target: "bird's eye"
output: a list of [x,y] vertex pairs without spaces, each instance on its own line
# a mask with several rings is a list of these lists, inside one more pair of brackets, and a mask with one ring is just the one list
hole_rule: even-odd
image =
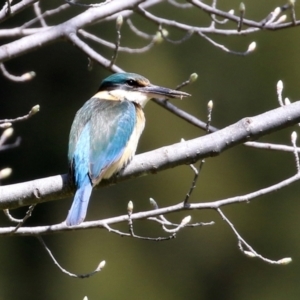
[[135,86],[136,84],[134,80],[130,79],[128,81],[127,79],[127,84],[131,86]]

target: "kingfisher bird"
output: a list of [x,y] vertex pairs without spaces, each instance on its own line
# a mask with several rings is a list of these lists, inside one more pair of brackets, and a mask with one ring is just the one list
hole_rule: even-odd
[[121,170],[128,164],[135,154],[138,142],[145,125],[145,120],[143,109],[147,102],[152,98],[182,98],[190,95],[187,93],[162,87],[151,84],[149,80],[142,76],[134,73],[116,73],[103,80],[97,93],[80,108],[76,114],[70,131],[68,155],[70,174],[76,188],[74,199],[66,220],[66,226],[72,226],[77,225],[84,221],[93,187],[97,185],[102,179],[108,179]]

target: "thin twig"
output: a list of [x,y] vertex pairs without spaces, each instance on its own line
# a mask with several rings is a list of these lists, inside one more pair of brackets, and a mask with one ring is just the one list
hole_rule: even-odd
[[290,4],[291,16],[292,21],[295,26],[297,23],[296,17],[295,6],[295,1],[297,0],[290,0]]
[[192,73],[189,78],[189,79],[183,82],[176,86],[175,90],[180,90],[184,87],[196,81],[198,77],[198,74],[196,73]]
[[24,29],[28,27],[31,26],[42,18],[44,21],[46,17],[51,16],[52,16],[61,12],[66,9],[70,8],[70,5],[68,4],[64,4],[54,9],[48,10],[40,14],[40,16],[36,17],[29,21],[23,24],[20,28],[23,32],[23,28]]
[[106,262],[105,261],[101,261],[95,270],[89,273],[85,274],[75,274],[68,271],[61,266],[57,261],[51,251],[47,246],[44,241],[40,235],[36,235],[36,237],[42,245],[44,249],[45,249],[56,266],[64,273],[70,276],[71,277],[79,278],[82,279],[90,277],[95,274],[101,271],[105,265]]
[[11,1],[13,0],[6,0],[7,8],[6,14],[9,15],[11,14]]
[[17,137],[15,142],[11,144],[1,145],[0,150],[0,151],[4,151],[12,149],[20,146],[21,142],[21,137]]
[[116,26],[117,36],[115,44],[115,49],[109,67],[110,68],[114,65],[117,59],[119,49],[120,45],[121,37],[121,29],[123,22],[123,18],[120,14],[116,20]]
[[16,82],[24,82],[28,81],[32,79],[36,76],[35,72],[33,71],[28,72],[20,76],[13,75],[8,72],[5,67],[4,64],[0,64],[0,69],[3,75],[10,80]]
[[[131,54],[143,53],[149,51],[156,43],[155,36],[154,36],[148,45],[145,46],[141,48],[132,48],[119,46],[118,51],[119,52],[125,52]],[[98,37],[82,29],[78,31],[79,34],[93,41],[112,49],[116,49],[116,45]]]
[[[161,225],[177,227],[181,224],[171,222],[167,220],[165,221],[155,217],[150,217],[146,219],[152,221],[162,224]],[[186,224],[185,227],[189,227],[192,228],[202,226],[208,226],[213,225],[216,223],[213,221],[209,222],[201,222],[189,224]]]
[[240,32],[242,28],[243,24],[243,22],[245,14],[245,6],[243,2],[241,2],[240,5],[240,19],[238,23],[238,26],[237,31]]
[[[276,261],[264,257],[255,251],[242,237],[238,232],[234,226],[224,214],[221,210],[222,209],[218,208],[216,209],[221,216],[224,221],[228,224],[236,236],[238,240],[239,249],[245,254],[250,257],[257,257],[266,262],[272,264],[276,264],[280,265],[284,264],[283,262],[285,261],[285,265],[288,260],[292,260],[289,258],[284,258]],[[247,249],[246,252],[243,248],[243,244]]]
[[66,0],[64,1],[71,5],[82,7],[89,8],[93,8],[100,7],[109,3],[110,2],[114,0],[106,0],[105,2],[94,4],[87,4],[76,2],[70,0]]
[[163,27],[159,27],[159,31],[161,34],[162,38],[168,42],[172,43],[173,44],[180,44],[184,42],[190,38],[191,38],[194,33],[194,31],[192,30],[186,31],[186,33],[181,39],[177,40],[172,40],[169,38],[167,36],[162,28]]
[[43,19],[43,14],[40,8],[39,3],[40,2],[37,2],[33,4],[34,11],[42,27],[47,27],[47,24],[44,18]]
[[176,237],[176,233],[173,234],[167,237],[156,237],[156,238],[140,236],[135,234],[136,233],[128,233],[122,232],[118,230],[112,228],[108,225],[107,224],[103,224],[103,227],[107,229],[110,232],[114,233],[123,237],[128,237],[140,239],[150,241],[156,241],[154,242],[162,241],[166,241],[172,239]]
[[202,37],[218,48],[219,48],[224,51],[228,53],[241,56],[245,56],[253,52],[252,46],[251,48],[250,46],[254,44],[252,43],[249,45],[247,50],[243,52],[234,51],[229,49],[223,45],[216,42],[200,31],[196,32]]
[[131,20],[131,19],[128,18],[127,21],[127,23],[130,29],[138,36],[145,39],[153,39],[154,37],[155,36],[146,33],[142,31],[141,31],[134,26]]
[[122,72],[123,70],[115,65],[114,65],[110,67],[110,61],[102,56],[79,38],[75,32],[71,32],[68,36],[69,40],[73,42],[74,44],[75,45],[90,57],[90,59],[97,61],[100,64],[111,71],[116,72]]
[[173,0],[168,0],[169,3],[178,8],[183,9],[192,8],[193,6],[189,3],[178,3],[177,1]]
[[297,142],[297,133],[294,131],[291,136],[291,139],[292,145],[294,149],[294,154],[295,160],[297,171],[299,174],[300,170],[299,155],[299,153],[298,155],[296,140]]
[[38,112],[39,112],[40,108],[40,106],[38,105],[36,105],[32,107],[28,114],[25,115],[21,117],[18,117],[14,119],[4,119],[0,120],[0,123],[13,123],[21,121],[23,121],[27,120]]
[[200,173],[204,165],[205,161],[206,160],[201,160],[198,170],[193,164],[189,165],[193,171],[194,172],[194,176],[189,190],[186,195],[184,200],[184,204],[185,206],[187,205],[190,198],[194,190],[195,190],[197,181]]
[[17,231],[26,221],[30,216],[31,218],[32,213],[34,209],[37,204],[34,204],[30,206],[26,213],[24,218],[22,219],[17,219],[13,217],[10,213],[8,209],[4,210],[3,209],[4,214],[8,217],[11,222],[13,222],[18,223],[16,227],[12,229],[11,233],[13,233]]

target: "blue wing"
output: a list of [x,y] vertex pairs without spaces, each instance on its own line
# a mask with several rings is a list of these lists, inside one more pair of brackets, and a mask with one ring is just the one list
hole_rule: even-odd
[[66,221],[67,225],[75,225],[80,223],[84,220],[93,184],[98,183],[105,174],[105,171],[114,163],[120,159],[133,132],[136,121],[136,112],[134,104],[128,101],[115,101],[92,98],[79,110],[76,116],[71,129],[69,145],[69,155],[70,166],[77,189],[73,202]]
[[87,123],[80,135],[73,155],[74,179],[77,189],[71,208],[69,212],[65,223],[69,226],[77,225],[83,221],[86,215],[88,205],[92,190],[92,185],[88,173],[90,145],[89,123]]
[[96,183],[104,176],[107,169],[121,157],[132,134],[136,123],[136,112],[134,104],[128,101],[105,101],[101,100],[101,105],[97,106],[97,108],[91,119],[90,133],[93,138],[90,143],[91,147],[90,152],[90,176],[93,182]]

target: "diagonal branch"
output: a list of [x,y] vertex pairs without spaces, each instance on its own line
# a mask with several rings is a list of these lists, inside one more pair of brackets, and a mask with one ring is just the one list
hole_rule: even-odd
[[[102,181],[99,186],[107,186],[122,181],[148,174],[153,174],[174,167],[185,164],[190,164],[207,157],[215,156],[232,147],[250,140],[254,140],[269,133],[291,126],[300,122],[300,100],[292,104],[272,110],[254,117],[248,117],[243,119],[232,125],[208,135],[168,146],[141,154],[134,157],[133,161],[116,177],[108,181]],[[0,209],[11,209],[36,203],[40,203],[65,198],[72,195],[72,188],[68,181],[67,175],[59,175],[17,184],[0,187]]]
[[2,46],[0,48],[0,62],[2,62],[22,55],[30,51],[32,51],[64,38],[69,40],[69,35],[77,32],[78,29],[86,26],[124,10],[133,9],[137,5],[143,2],[143,0],[130,0],[126,1],[120,0],[115,0],[102,7],[89,9],[77,16],[63,23],[40,32],[31,35]]

